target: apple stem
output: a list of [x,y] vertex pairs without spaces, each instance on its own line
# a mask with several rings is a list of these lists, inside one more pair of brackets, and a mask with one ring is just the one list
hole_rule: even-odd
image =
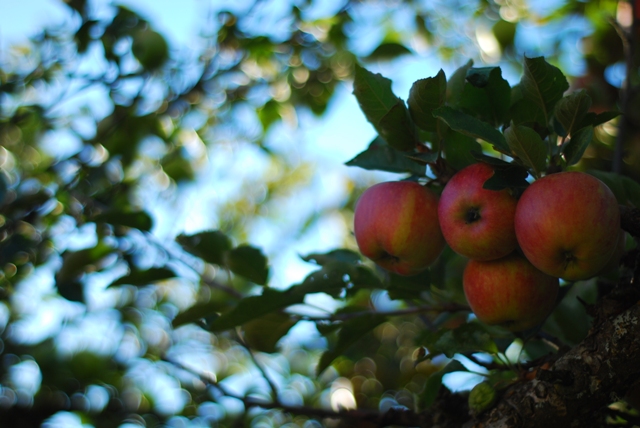
[[573,262],[576,261],[576,257],[575,256],[572,252],[568,251],[564,251],[563,254],[565,262],[564,267],[565,271],[567,270],[569,265]]
[[470,208],[467,212],[465,218],[465,223],[468,224],[472,223],[479,220],[481,217],[479,208]]

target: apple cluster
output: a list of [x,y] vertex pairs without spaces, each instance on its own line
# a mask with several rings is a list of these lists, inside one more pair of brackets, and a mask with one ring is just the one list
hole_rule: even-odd
[[563,172],[547,175],[535,181],[517,199],[509,189],[495,190],[484,189],[484,184],[495,172],[491,165],[480,162],[462,169],[451,178],[439,197],[432,190],[415,182],[405,181],[379,183],[366,190],[356,205],[354,221],[355,238],[361,252],[381,267],[401,275],[413,275],[425,269],[435,261],[447,244],[457,253],[469,259],[463,275],[464,292],[471,309],[479,320],[490,325],[500,325],[512,331],[528,330],[543,322],[554,308],[559,289],[559,280],[576,281],[591,278],[616,265],[624,249],[625,235],[620,226],[620,215],[617,201],[610,189],[597,178],[582,172]]

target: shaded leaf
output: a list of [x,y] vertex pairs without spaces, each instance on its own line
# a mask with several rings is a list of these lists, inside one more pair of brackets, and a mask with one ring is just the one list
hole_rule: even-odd
[[388,282],[386,289],[391,299],[420,299],[422,293],[430,289],[431,279],[430,271],[428,269],[418,274],[410,276],[402,276],[390,272]]
[[547,149],[545,143],[536,131],[528,127],[520,125],[516,125],[512,122],[510,127],[505,130],[505,138],[513,154],[517,157],[528,167],[532,169],[536,177],[540,177],[546,166]]
[[413,149],[418,142],[415,127],[405,103],[399,99],[397,103],[391,108],[389,112],[382,117],[377,128],[380,135],[391,147],[401,151],[407,151]]
[[593,127],[590,125],[572,133],[571,140],[567,143],[563,149],[563,153],[568,166],[573,165],[579,162],[588,146],[591,142],[593,137],[594,131]]
[[78,251],[65,251],[62,255],[63,262],[61,267],[56,274],[56,281],[62,283],[69,282],[77,278],[88,269],[87,268],[100,260],[104,257],[114,252],[114,248],[108,245],[103,242],[99,242],[96,246]]
[[563,73],[556,67],[548,63],[543,57],[529,58],[525,57],[523,75],[520,82],[525,97],[535,103],[543,112],[545,119],[545,124],[548,124],[554,107],[558,101],[562,98],[563,94],[569,87],[567,80]]
[[616,173],[596,170],[586,170],[588,174],[592,175],[600,180],[608,186],[614,194],[618,202],[623,205],[629,205],[635,207],[640,207],[640,184],[634,180],[628,177],[620,175]]
[[197,323],[202,320],[208,323],[218,318],[219,313],[227,309],[227,305],[221,301],[212,299],[206,302],[196,304],[192,306],[185,311],[178,314],[172,321],[173,329],[183,325],[193,323]]
[[232,242],[222,231],[213,230],[211,231],[200,232],[193,235],[179,235],[176,240],[186,251],[202,259],[207,262],[218,265],[224,265],[226,252],[232,248]]
[[138,286],[144,286],[167,279],[176,277],[176,274],[172,270],[165,268],[151,268],[151,269],[140,271],[135,270],[111,283],[110,287],[124,284]]
[[404,102],[394,94],[391,88],[391,81],[377,73],[375,74],[356,64],[355,71],[354,88],[353,92],[357,99],[361,109],[367,119],[375,128],[382,138],[391,146],[399,150],[409,150],[414,147],[417,141],[414,125],[410,118],[408,110]]
[[251,320],[243,325],[244,338],[247,344],[252,348],[261,352],[271,353],[276,352],[276,343],[295,325],[297,321],[291,319],[288,315],[278,312],[273,312],[259,318]]
[[418,80],[414,82],[411,88],[408,100],[409,110],[410,114],[417,126],[426,131],[436,131],[436,125],[437,119],[433,115],[433,110],[445,104],[447,83],[444,71],[440,70],[436,76]]
[[425,165],[436,162],[439,156],[438,152],[422,152],[418,153],[404,154],[405,157],[423,165]]
[[370,170],[379,170],[398,173],[409,173],[416,175],[424,176],[426,172],[426,167],[407,158],[404,153],[391,147],[382,138],[378,137],[372,141],[367,149],[346,163],[347,166],[355,166]]
[[372,51],[364,60],[370,61],[377,60],[390,60],[398,57],[403,55],[412,54],[412,51],[405,46],[399,43],[393,42],[383,42]]
[[227,252],[226,257],[226,264],[233,273],[241,276],[259,285],[266,285],[269,272],[268,262],[267,258],[260,249],[247,245],[241,245]]
[[591,98],[583,89],[560,99],[557,104],[555,111],[556,117],[564,129],[565,133],[564,135],[573,135],[574,132],[578,130],[589,109],[591,106]]
[[446,122],[449,127],[458,132],[473,138],[481,139],[493,145],[496,150],[505,153],[510,153],[509,147],[506,142],[505,137],[496,129],[490,125],[475,118],[474,117],[445,106],[435,110],[433,114]]
[[454,372],[467,371],[467,370],[458,360],[451,360],[444,368],[432,374],[427,380],[425,384],[425,387],[422,393],[422,400],[424,407],[429,407],[436,399],[440,388],[442,384],[442,379],[446,374]]
[[324,253],[313,253],[306,256],[301,256],[302,260],[309,262],[313,262],[321,266],[334,261],[350,263],[351,264],[358,264],[362,259],[359,253],[351,250],[345,249],[339,249]]
[[102,222],[114,225],[118,225],[137,229],[143,231],[150,231],[153,225],[153,222],[150,216],[145,211],[127,212],[112,210],[100,214],[94,217],[93,221],[98,222]]
[[622,113],[618,111],[608,111],[597,114],[593,112],[589,112],[587,113],[579,126],[581,128],[590,125],[594,127],[601,125],[621,115]]
[[337,260],[332,260],[323,264],[322,268],[309,274],[302,283],[296,286],[297,292],[301,292],[307,294],[322,292],[337,298],[343,296],[344,289],[355,290],[363,288],[374,289],[378,289],[382,288],[382,284],[378,277],[366,266],[358,266],[351,263]]
[[482,148],[478,142],[473,138],[456,131],[450,129],[445,136],[443,147],[443,152],[448,164],[456,170],[460,170],[476,162],[472,152],[481,152]]
[[261,295],[258,295],[246,297],[239,301],[237,306],[229,311],[222,314],[207,326],[211,332],[227,330],[243,324],[247,322],[278,310],[283,309],[294,304],[302,303],[304,299],[304,293],[296,292],[295,287],[282,291],[264,287]]
[[511,189],[515,195],[519,195],[529,186],[529,182],[525,179],[528,177],[528,171],[520,166],[511,164],[509,168],[496,168],[492,177],[485,181],[483,185],[484,189],[494,190]]
[[477,151],[473,151],[472,156],[478,161],[486,163],[490,165],[495,169],[500,168],[510,168],[514,166],[512,163],[492,156],[486,155],[484,153]]
[[502,77],[502,73],[500,67],[486,67],[482,68],[469,68],[466,78],[469,83],[464,86],[460,103],[460,107],[472,113],[477,117],[495,127],[503,125],[507,121],[507,117],[511,103],[511,88],[508,82]]
[[455,329],[449,330],[441,329],[437,331],[426,331],[419,336],[418,343],[427,348],[431,357],[443,354],[451,359],[456,353],[479,352],[497,353],[498,349],[490,334],[480,323],[473,322],[463,324]]
[[447,83],[447,92],[446,97],[448,104],[455,107],[459,104],[465,84],[467,72],[471,68],[473,64],[473,60],[469,60],[466,64],[458,68],[452,75]]
[[344,353],[348,348],[355,344],[366,334],[372,330],[387,319],[384,316],[375,314],[368,314],[343,322],[338,334],[337,342],[332,348],[324,352],[315,371],[319,375],[338,357]]

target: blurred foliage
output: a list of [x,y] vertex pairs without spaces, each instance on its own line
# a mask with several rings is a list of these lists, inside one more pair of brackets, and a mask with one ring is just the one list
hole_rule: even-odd
[[[285,126],[295,127],[303,115],[324,116],[339,88],[356,78],[355,95],[363,106],[372,88],[382,88],[382,96],[367,117],[382,137],[395,136],[389,143],[380,137],[348,164],[419,177],[435,159],[431,153],[413,153],[408,159],[402,152],[446,121],[445,154],[452,172],[474,161],[471,150],[495,153],[512,148],[495,129],[510,120],[527,125],[548,119],[532,115],[524,95],[528,85],[510,87],[507,80],[524,73],[522,56],[547,58],[533,73],[564,72],[569,81],[549,91],[573,91],[567,112],[578,111],[591,127],[587,136],[572,136],[567,162],[585,170],[611,171],[618,122],[626,121],[622,172],[630,178],[620,185],[621,202],[637,205],[640,173],[639,116],[632,114],[608,123],[616,109],[637,112],[638,92],[619,105],[620,82],[614,77],[626,58],[616,26],[631,12],[627,3],[610,0],[562,1],[543,10],[532,1],[477,1],[337,2],[329,12],[318,12],[319,2],[256,1],[247,7],[216,6],[204,21],[198,54],[178,50],[142,16],[125,6],[109,6],[107,16],[97,15],[92,1],[70,0],[68,22],[42,31],[23,46],[15,46],[0,61],[0,380],[0,418],[3,426],[38,426],[44,421],[78,421],[98,427],[180,424],[198,426],[315,426],[310,417],[257,406],[255,399],[294,406],[422,409],[434,400],[446,373],[468,369],[451,357],[480,350],[502,356],[516,337],[466,322],[460,287],[462,261],[448,250],[424,278],[398,278],[379,271],[361,259],[350,236],[344,236],[344,249],[302,257],[317,268],[298,284],[272,284],[272,256],[248,242],[249,231],[266,221],[284,223],[280,245],[289,245],[330,213],[349,223],[355,199],[371,179],[349,180],[350,198],[320,212],[304,212],[302,220],[287,217],[319,170],[278,143]],[[391,92],[391,81],[367,70],[412,56],[436,59],[456,73],[427,76],[412,89],[408,106]],[[565,302],[566,310],[549,320],[549,331],[572,345],[587,333],[569,324],[588,319],[581,305]],[[215,204],[190,206],[179,195],[203,179],[215,185]],[[210,222],[210,229],[197,231],[175,229],[195,209]],[[319,315],[311,297],[320,294],[330,297],[337,310]],[[523,360],[549,352],[542,343],[528,343]],[[408,128],[416,111],[436,111],[435,118]],[[558,117],[558,128],[571,135],[576,121],[570,114]],[[594,283],[570,292],[590,302],[594,297]],[[522,172],[511,167],[501,177],[512,185]],[[394,111],[391,119],[377,115],[380,108]]]

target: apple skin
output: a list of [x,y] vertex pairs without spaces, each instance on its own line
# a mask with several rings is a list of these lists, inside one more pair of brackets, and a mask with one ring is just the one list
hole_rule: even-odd
[[447,184],[441,195],[438,210],[439,219],[445,240],[454,251],[463,256],[476,260],[494,260],[510,254],[517,246],[514,224],[514,218],[518,200],[512,196],[507,189],[497,191],[484,189],[483,185],[494,173],[494,169],[490,165],[483,163],[475,163],[457,172]]
[[482,322],[489,325],[498,325],[514,332],[526,330],[534,327],[543,322],[554,308],[559,289],[559,279],[545,274],[537,269],[525,258],[515,252],[503,258],[489,261],[469,260],[463,275],[463,286],[467,302],[478,319]]
[[518,242],[524,254],[531,263],[546,274],[570,281],[584,280],[595,276],[605,267],[615,251],[619,239],[620,217],[618,202],[609,188],[597,178],[582,172],[562,172],[545,176],[531,184],[523,193],[518,203],[515,218],[515,228]]
[[354,234],[361,253],[385,269],[406,276],[417,274],[427,268],[440,254],[446,245],[441,232],[437,214],[438,196],[429,189],[415,182],[398,181],[379,183],[367,189],[361,196],[356,205],[354,216]]

